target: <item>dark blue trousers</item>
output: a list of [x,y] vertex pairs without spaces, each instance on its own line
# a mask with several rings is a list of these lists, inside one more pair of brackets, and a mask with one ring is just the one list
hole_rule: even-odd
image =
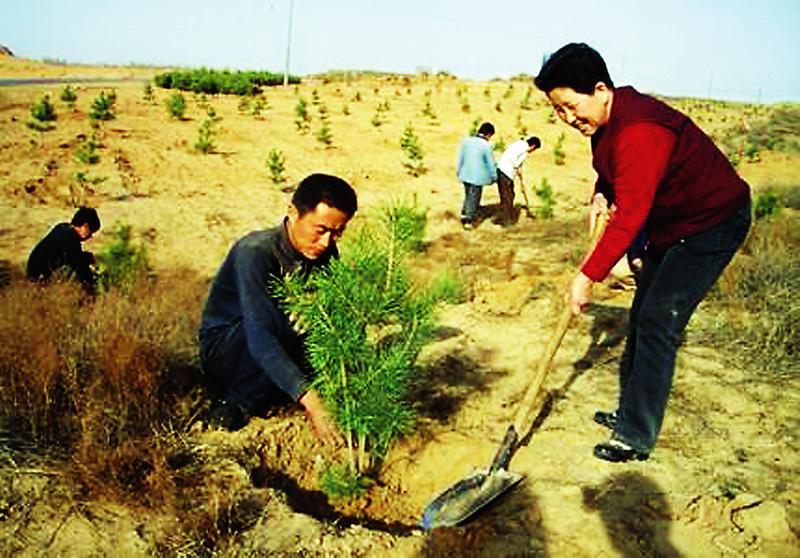
[[628,334],[620,368],[619,422],[613,436],[641,452],[650,453],[659,434],[672,383],[676,354],[684,330],[693,312],[721,274],[745,239],[751,223],[751,208],[748,200],[745,206],[725,221],[707,230],[685,238],[663,251],[647,250],[629,316]]
[[239,324],[218,330],[200,339],[201,367],[208,377],[214,390],[227,402],[238,405],[246,415],[252,415],[266,407],[291,403],[291,398],[272,382],[269,376],[258,364],[249,352],[243,327]]

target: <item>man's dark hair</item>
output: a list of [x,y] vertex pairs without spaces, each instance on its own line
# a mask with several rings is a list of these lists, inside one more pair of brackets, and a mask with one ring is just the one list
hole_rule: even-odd
[[541,147],[541,142],[539,138],[535,136],[531,136],[533,137],[530,137],[526,140],[528,145],[534,147],[538,149]]
[[479,128],[477,134],[483,136],[487,136],[494,135],[495,129],[492,124],[488,122],[483,122]]
[[329,206],[340,210],[349,217],[353,216],[357,209],[357,199],[355,191],[345,180],[335,176],[319,173],[310,175],[301,181],[293,195],[292,202],[301,217],[316,208],[319,203],[324,203]]
[[535,85],[543,92],[548,93],[557,87],[568,87],[579,93],[591,95],[594,91],[595,85],[599,82],[605,83],[608,88],[613,90],[614,86],[609,74],[606,64],[600,54],[586,43],[571,43],[562,47],[545,59],[538,75],[534,80]]
[[71,222],[72,225],[78,227],[88,223],[90,230],[94,233],[100,229],[100,221],[97,212],[94,208],[86,207],[80,207],[73,216]]

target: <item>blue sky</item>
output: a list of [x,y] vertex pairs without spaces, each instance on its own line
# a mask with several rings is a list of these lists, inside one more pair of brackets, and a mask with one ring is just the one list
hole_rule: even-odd
[[[487,1],[465,0],[294,0],[290,71],[300,75],[334,69],[366,69],[413,73],[419,68],[448,71],[463,78],[480,80],[524,73],[536,75],[544,55],[571,41],[586,41],[604,55],[616,85],[631,84],[646,92],[762,102],[800,101],[800,0],[615,0]],[[201,66],[284,71],[290,0],[0,0],[0,42],[20,57],[61,59],[72,62]]]

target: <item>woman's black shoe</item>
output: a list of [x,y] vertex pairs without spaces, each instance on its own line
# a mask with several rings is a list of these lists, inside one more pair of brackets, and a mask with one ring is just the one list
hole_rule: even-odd
[[633,460],[638,460],[642,461],[648,459],[649,454],[637,450],[618,440],[612,440],[609,442],[598,444],[594,447],[594,456],[600,459],[612,462],[625,462]]
[[616,427],[618,422],[618,416],[616,411],[610,412],[596,411],[593,418],[595,422],[613,431]]

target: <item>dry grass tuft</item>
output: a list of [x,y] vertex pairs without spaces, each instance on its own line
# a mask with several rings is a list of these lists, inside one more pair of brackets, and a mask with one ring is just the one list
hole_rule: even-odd
[[130,500],[155,505],[171,500],[174,484],[169,461],[180,445],[179,437],[159,434],[184,429],[191,421],[199,394],[196,378],[197,372],[195,336],[205,285],[192,275],[176,273],[161,278],[138,281],[128,292],[111,291],[91,300],[76,286],[67,282],[41,286],[16,281],[0,292],[0,310],[5,318],[0,325],[0,403],[0,421],[19,438],[27,438],[40,453],[64,457],[70,464],[70,474],[86,492],[113,493]]
[[800,288],[800,256],[796,248],[800,242],[800,224],[796,216],[787,211],[774,218],[755,222],[741,253],[733,260],[711,295],[712,308],[715,313],[714,323],[706,327],[702,333],[734,349],[737,358],[747,363],[790,376],[800,375],[800,368],[797,357],[800,352],[800,301],[796,298]]

